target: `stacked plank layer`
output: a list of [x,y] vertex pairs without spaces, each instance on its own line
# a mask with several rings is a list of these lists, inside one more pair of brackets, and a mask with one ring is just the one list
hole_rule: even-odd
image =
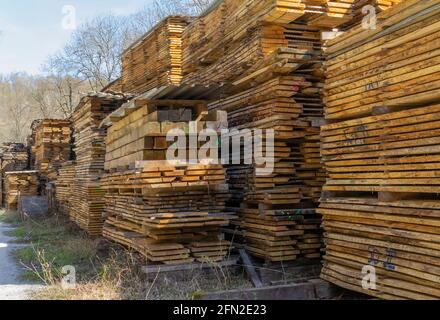
[[[329,58],[326,66],[328,81],[326,85],[326,117],[333,120],[348,119],[369,115],[377,108],[414,105],[425,103],[439,98],[439,52],[440,47],[438,14],[434,11],[428,11],[422,18],[418,17],[409,20],[417,9],[420,12],[432,5],[431,1],[421,3],[412,1],[406,1],[400,5],[395,6],[381,14],[381,20],[385,21],[379,24],[375,30],[365,30],[360,27],[352,29],[343,35],[329,42],[328,54]],[[389,25],[397,25],[393,28],[388,28]]]
[[23,144],[19,143],[4,143],[0,148],[0,206],[3,206],[5,197],[4,177],[6,172],[15,171],[22,171],[28,169],[28,157],[29,159],[27,148]]
[[9,172],[5,173],[4,178],[5,204],[6,210],[17,210],[19,198],[23,196],[34,196],[38,195],[38,185],[39,187],[38,173],[35,171],[19,171],[17,172]]
[[361,23],[363,19],[368,20],[368,23],[372,21],[373,16],[392,7],[393,5],[397,4],[402,0],[333,0],[331,1],[324,1],[325,12],[322,14],[313,18],[310,24],[315,26],[332,28],[337,27],[341,30],[346,30]]
[[[149,100],[137,99],[131,102],[132,107],[129,114],[118,117],[112,114],[113,125],[109,128],[106,143],[107,148],[105,169],[112,170],[120,168],[126,168],[137,161],[152,160],[163,160],[167,158],[167,151],[174,141],[167,141],[167,134],[172,130],[180,130],[186,133],[190,131],[190,123],[198,118],[202,111],[206,111],[207,107],[206,102],[202,101],[170,100]],[[206,121],[210,120],[213,122],[218,120],[215,114],[211,115],[207,114],[198,120],[196,129],[202,130],[206,125]]]
[[41,177],[47,179],[50,172],[56,170],[63,163],[69,160],[71,153],[71,134],[70,121],[66,120],[45,119],[40,121],[39,121],[37,126],[33,127],[34,132],[32,136],[33,137],[32,152],[35,163],[35,169],[40,172]]
[[[322,127],[322,155],[329,177],[325,186],[319,213],[323,214],[326,234],[326,255],[322,278],[345,288],[386,299],[440,299],[440,230],[438,226],[440,202],[438,177],[440,165],[438,145],[440,137],[439,105],[440,101],[436,78],[440,5],[439,0],[422,2],[407,0],[381,14],[376,30],[351,29],[346,34],[329,42],[328,77],[326,84],[327,107],[325,116],[333,122]],[[375,287],[365,283],[366,268],[374,268],[376,276]]]
[[[301,1],[291,0],[284,1],[274,0],[247,0],[243,1],[225,0],[220,2],[202,16],[194,20],[185,30],[182,37],[183,55],[182,62],[183,84],[202,84],[223,83],[245,75],[249,72],[261,69],[275,63],[274,56],[282,57],[286,60],[278,61],[278,68],[290,68],[307,53],[301,45],[306,45],[310,36],[314,37],[317,34],[307,32],[311,28],[319,28],[325,30],[330,30],[342,25],[346,28],[358,23],[363,6],[369,5],[380,11],[386,10],[399,1],[367,0],[305,0]],[[276,54],[277,49],[289,49],[287,58],[285,52]],[[289,25],[293,21],[299,22],[299,25]],[[286,64],[288,57],[290,64]]]
[[104,221],[102,215],[104,204],[104,197],[105,193],[100,186],[100,178],[104,171],[106,128],[100,128],[99,126],[102,120],[109,114],[117,109],[126,101],[126,97],[122,95],[117,95],[99,93],[88,95],[82,99],[72,116],[72,120],[74,131],[76,160],[75,171],[75,181],[72,188],[73,192],[69,203],[71,219],[91,235],[101,235]]
[[155,263],[174,264],[189,263],[194,261],[205,262],[219,262],[226,257],[230,249],[230,243],[222,240],[221,227],[227,226],[229,222],[229,216],[224,213],[225,202],[228,197],[228,188],[225,182],[225,174],[221,165],[209,165],[171,166],[165,161],[146,161],[139,170],[104,175],[102,182],[103,188],[107,189],[105,210],[106,222],[104,229],[104,236],[110,239],[130,247],[145,256],[148,261]]
[[1,168],[1,172],[4,173],[10,171],[20,171],[25,170],[28,166],[28,153],[27,149],[23,144],[19,143],[5,143],[0,149]]
[[71,206],[71,201],[74,189],[72,188],[75,184],[76,173],[75,168],[75,161],[69,161],[64,163],[63,163],[57,172],[57,176],[55,182],[56,193],[55,194],[58,210],[61,214],[69,215],[69,211]]
[[[122,59],[122,76],[120,81],[123,92],[138,93],[143,93],[155,88],[168,85],[179,85],[182,79],[182,34],[190,19],[183,17],[169,17],[160,23],[148,33],[124,52]],[[116,88],[119,86],[111,86]]]

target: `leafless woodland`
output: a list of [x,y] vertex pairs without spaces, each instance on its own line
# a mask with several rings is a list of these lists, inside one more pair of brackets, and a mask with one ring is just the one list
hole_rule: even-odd
[[25,140],[32,120],[40,118],[63,118],[68,117],[78,102],[81,94],[91,91],[98,91],[112,81],[118,78],[120,73],[120,55],[125,48],[166,16],[179,14],[194,16],[199,14],[208,7],[213,0],[156,0],[138,12],[129,16],[102,15],[86,22],[74,31],[68,43],[58,52],[47,58],[41,67],[41,74],[32,76],[25,73],[7,74],[0,74],[0,143],[7,141],[13,141],[20,142]]

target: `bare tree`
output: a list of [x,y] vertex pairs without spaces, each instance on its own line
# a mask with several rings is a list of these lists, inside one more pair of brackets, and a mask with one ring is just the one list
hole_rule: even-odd
[[29,133],[30,124],[34,119],[49,118],[68,118],[80,100],[80,93],[90,89],[82,80],[67,76],[31,76],[24,74],[14,74],[7,76],[0,76],[0,143],[7,140],[14,141],[23,141]]
[[111,15],[98,17],[82,25],[73,35],[71,39],[61,52],[51,57],[48,64],[53,73],[67,75],[87,81],[92,90],[98,91],[120,76],[121,68],[121,62],[120,57],[124,49],[139,37],[148,31],[168,15],[184,15],[193,16],[198,14],[209,6],[212,0],[155,0],[150,4],[137,13],[127,17],[118,17]]
[[51,82],[51,90],[50,94],[53,96],[54,100],[53,104],[59,114],[60,113],[65,118],[69,117],[72,113],[79,102],[80,98],[81,92],[87,91],[88,87],[82,80],[69,76],[54,76],[50,78]]
[[125,19],[109,15],[96,18],[86,23],[76,30],[69,42],[62,51],[50,58],[48,64],[54,73],[68,75],[74,78],[78,78],[86,80],[92,90],[99,90],[118,77],[120,73],[120,54],[123,48],[123,38],[126,33]]
[[29,119],[33,117],[34,113],[31,106],[31,100],[28,89],[32,80],[22,74],[13,74],[2,81],[0,95],[0,103],[3,108],[2,112],[7,120],[2,126],[3,134],[11,140],[18,142],[24,142],[26,138],[27,130],[26,124],[28,123]]

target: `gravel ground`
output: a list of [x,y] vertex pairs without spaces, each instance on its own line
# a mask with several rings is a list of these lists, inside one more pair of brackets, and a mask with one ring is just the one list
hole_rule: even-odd
[[19,247],[17,244],[11,243],[14,239],[6,235],[7,232],[13,230],[13,229],[3,223],[0,222],[0,300],[25,300],[29,299],[29,293],[34,290],[37,290],[40,286],[35,284],[23,283],[20,279],[20,275],[23,271],[22,269],[13,258],[13,250]]

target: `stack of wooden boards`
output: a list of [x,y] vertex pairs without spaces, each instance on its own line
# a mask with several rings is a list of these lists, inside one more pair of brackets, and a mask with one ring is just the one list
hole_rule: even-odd
[[75,178],[76,178],[75,163],[74,161],[69,161],[62,164],[60,168],[57,171],[57,176],[55,182],[55,186],[56,190],[55,195],[56,201],[56,205],[59,213],[69,215],[71,204],[71,200],[74,192]]
[[101,235],[102,232],[103,220],[102,214],[104,205],[104,197],[105,193],[100,186],[100,178],[104,171],[104,165],[106,148],[105,144],[106,132],[106,128],[100,128],[99,126],[103,119],[118,108],[127,101],[127,97],[123,95],[116,95],[101,93],[92,93],[82,98],[79,104],[72,115],[72,121],[74,132],[76,161],[75,168],[75,181],[72,187],[72,194],[68,204],[70,208],[69,213],[72,220],[91,235]]
[[[440,46],[438,38],[439,24],[437,14],[433,12],[423,15],[424,19],[416,19],[414,23],[403,20],[412,16],[417,8],[410,10],[401,10],[412,1],[406,1],[401,5],[397,6],[384,13],[389,24],[379,23],[376,30],[368,32],[360,28],[353,29],[329,43],[329,60],[327,66],[327,72],[328,82],[326,86],[326,119],[346,119],[370,114],[376,107],[399,106],[410,105],[434,100],[439,98],[440,73],[439,54]],[[432,3],[428,1],[426,5],[418,3],[421,10]],[[389,29],[389,25],[395,26]]]
[[5,143],[0,148],[1,168],[1,172],[4,173],[10,171],[20,171],[25,170],[28,166],[28,150],[23,144],[19,143]]
[[161,22],[148,33],[126,50],[122,56],[122,75],[121,79],[123,92],[127,92],[140,94],[159,87],[169,85],[179,85],[182,78],[182,34],[190,19],[185,17],[177,17],[173,16],[167,18]]
[[[326,82],[327,118],[333,122],[322,127],[322,156],[329,175],[319,212],[324,215],[324,227],[327,235],[325,265],[321,275],[324,279],[346,288],[386,299],[440,299],[440,201],[439,197],[440,185],[437,180],[440,166],[440,109],[438,57],[440,50],[439,34],[440,0],[422,1],[406,0],[380,15],[377,30],[352,29],[329,43],[327,68],[329,77]],[[362,285],[364,266],[375,267],[376,287],[369,289]]]
[[229,252],[230,243],[222,240],[221,227],[227,226],[229,222],[229,216],[224,213],[225,203],[228,197],[228,188],[225,182],[225,173],[222,165],[197,165],[171,166],[165,161],[146,161],[140,169],[104,175],[102,179],[102,187],[107,190],[105,211],[106,221],[103,234],[110,239],[128,246],[144,255],[148,261],[156,263],[174,264],[187,263],[196,260],[200,262],[217,262],[223,260]]
[[191,100],[148,100],[139,98],[130,102],[129,115],[122,114],[118,117],[115,115],[111,115],[113,125],[108,130],[106,142],[107,147],[105,169],[109,170],[128,167],[136,161],[151,160],[163,160],[167,158],[167,151],[174,141],[167,141],[167,134],[174,130],[182,130],[186,135],[189,131],[190,121],[199,120],[197,123],[198,129],[193,133],[198,133],[205,125],[207,120],[217,121],[216,114],[203,116],[203,118],[197,119],[202,112],[207,110],[207,105],[205,101]]
[[46,179],[51,171],[55,171],[63,163],[69,160],[71,153],[71,124],[69,120],[51,119],[45,119],[38,122],[38,124],[32,126],[32,140],[31,151],[35,160],[35,169],[39,171],[42,178]]
[[[257,70],[261,72],[263,67],[292,68],[298,60],[302,60],[302,56],[307,54],[301,46],[302,41],[292,41],[295,36],[307,42],[308,28],[322,28],[330,30],[342,25],[350,26],[359,22],[359,16],[362,7],[366,5],[372,5],[380,11],[389,8],[399,0],[304,0],[300,1],[294,0],[281,1],[277,0],[225,0],[220,1],[203,15],[194,20],[185,30],[183,34],[183,83],[188,84],[204,84],[211,82],[222,83],[226,81],[231,81],[238,76],[242,77]],[[301,24],[293,27],[288,24],[295,20]],[[272,59],[263,59],[272,56]]]
[[[310,10],[312,1],[230,1],[226,0],[193,22],[184,33],[183,84],[201,84],[205,85],[224,84],[222,98],[209,104],[209,111],[226,111],[230,129],[246,130],[263,129],[263,152],[268,144],[266,130],[274,130],[274,147],[273,172],[263,175],[257,174],[261,166],[249,158],[252,154],[244,145],[240,153],[241,163],[228,166],[228,182],[235,195],[229,204],[242,218],[237,223],[242,229],[248,251],[255,256],[274,262],[295,260],[301,256],[319,259],[321,246],[320,221],[315,212],[325,174],[321,171],[319,151],[319,129],[311,124],[323,117],[323,103],[320,95],[323,85],[321,29],[307,23],[314,15]],[[322,2],[315,14],[325,10]],[[251,142],[251,149],[257,146]]]
[[5,206],[7,210],[17,210],[18,205],[19,197],[24,196],[34,196],[38,195],[39,180],[37,171],[19,171],[17,172],[6,172],[4,176]]
[[[166,138],[170,130],[180,129],[184,140],[189,143],[190,123],[194,125],[194,134],[214,123],[215,130],[219,131],[217,113],[208,114],[206,101],[174,100],[150,100],[138,98],[127,103],[117,111],[109,116],[111,120],[107,138],[106,168],[110,172],[102,178],[102,187],[107,191],[105,209],[106,222],[103,235],[115,241],[128,246],[145,256],[148,261],[155,263],[175,264],[192,262],[196,260],[200,262],[217,262],[223,260],[229,252],[230,243],[223,241],[221,228],[228,225],[232,216],[225,213],[225,205],[229,197],[229,191],[225,179],[225,171],[222,165],[208,164],[188,164],[189,149],[188,144],[184,147],[185,155],[182,163],[172,165],[167,160],[167,150],[174,141],[168,142]],[[197,140],[195,152],[198,152],[199,145]]]
[[19,143],[4,143],[0,148],[0,206],[3,206],[5,197],[4,181],[4,177],[6,172],[15,171],[22,171],[28,168],[28,150],[23,144]]

